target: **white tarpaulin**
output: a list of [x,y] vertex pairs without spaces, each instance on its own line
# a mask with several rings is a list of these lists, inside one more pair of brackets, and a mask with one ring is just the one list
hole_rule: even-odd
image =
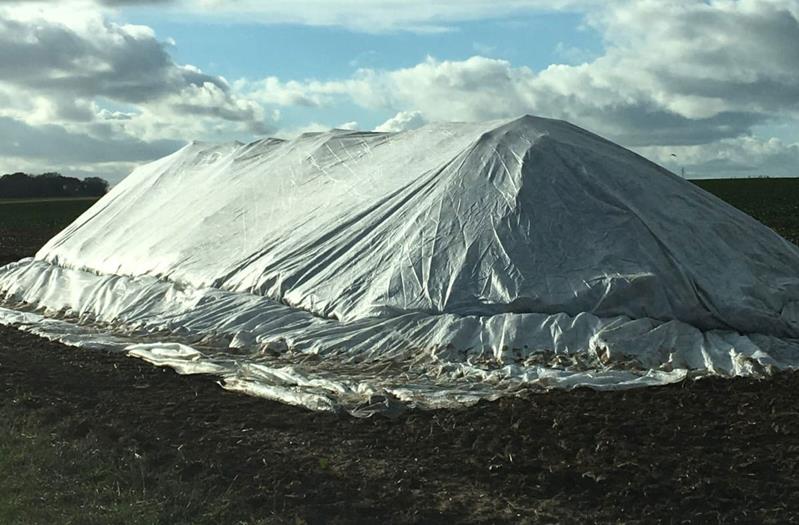
[[248,144],[190,144],[174,154],[140,168],[52,240],[33,258],[0,268],[0,289],[5,297],[0,318],[54,338],[101,340],[128,341],[130,354],[186,372],[210,372],[223,376],[225,386],[316,408],[359,407],[398,401],[424,406],[445,406],[496,396],[530,385],[615,388],[675,381],[694,374],[743,375],[799,365],[799,249],[747,215],[637,155],[566,122],[526,116],[510,122],[436,124],[400,133],[332,132],[307,134],[290,141],[267,139]]

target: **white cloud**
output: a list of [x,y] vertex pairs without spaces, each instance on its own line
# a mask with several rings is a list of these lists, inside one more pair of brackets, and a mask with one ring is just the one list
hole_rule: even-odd
[[594,60],[597,58],[596,53],[588,50],[573,46],[568,45],[563,42],[558,42],[554,50],[554,54],[556,58],[566,64],[571,64],[569,65],[586,63]]
[[381,132],[396,132],[415,129],[422,126],[427,122],[420,111],[401,111],[393,117],[376,127],[374,131]]
[[331,130],[332,126],[317,122],[311,122],[301,126],[289,127],[285,127],[278,130],[275,136],[279,138],[288,139],[293,139],[305,133],[312,133],[325,132]]
[[345,97],[366,108],[397,111],[419,111],[427,120],[482,120],[531,113],[569,120],[630,146],[705,144],[746,135],[755,126],[786,115],[796,121],[799,109],[799,24],[797,2],[752,0],[695,2],[683,0],[641,0],[634,3],[610,3],[590,15],[587,21],[604,35],[608,49],[602,57],[577,65],[554,64],[539,72],[500,59],[475,56],[463,61],[439,61],[431,57],[416,66],[394,70],[362,69],[348,79],[291,85],[296,97],[307,97],[324,106]]
[[294,106],[317,107],[322,105],[323,101],[318,94],[308,93],[304,85],[296,81],[291,81],[283,82],[276,77],[271,76],[254,83],[249,83],[243,82],[239,84],[239,88],[247,91],[252,98],[256,99],[265,104],[272,104],[282,106]]
[[305,133],[314,133],[327,132],[334,129],[352,131],[360,129],[358,122],[352,121],[338,124],[339,125],[331,125],[318,122],[311,122],[300,126],[288,127],[280,129],[276,134],[277,137],[287,139],[293,139]]

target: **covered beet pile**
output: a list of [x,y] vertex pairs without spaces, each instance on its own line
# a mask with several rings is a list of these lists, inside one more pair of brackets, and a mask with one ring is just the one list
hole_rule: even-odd
[[799,249],[757,221],[634,153],[565,122],[526,116],[509,122],[435,124],[402,133],[330,132],[304,135],[292,141],[268,139],[248,144],[194,144],[137,170],[41,250],[36,257],[0,268],[0,289],[5,297],[0,319],[70,343],[117,348],[186,373],[209,372],[222,376],[226,387],[321,409],[346,409],[357,414],[400,405],[449,406],[537,387],[588,385],[603,389],[673,382],[689,376],[758,374],[799,365]]

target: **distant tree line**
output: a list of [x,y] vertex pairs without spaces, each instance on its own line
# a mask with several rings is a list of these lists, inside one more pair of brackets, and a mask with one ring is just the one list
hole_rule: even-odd
[[58,173],[46,173],[39,175],[32,175],[20,172],[0,176],[0,198],[48,198],[71,197],[99,197],[107,193],[110,184],[102,178],[92,177],[81,180],[77,178],[63,176]]

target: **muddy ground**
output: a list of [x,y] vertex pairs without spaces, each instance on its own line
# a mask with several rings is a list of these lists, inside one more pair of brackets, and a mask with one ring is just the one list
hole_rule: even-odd
[[[8,328],[0,328],[0,521],[24,523],[177,523],[648,522],[799,522],[799,375],[786,373],[767,380],[711,379],[633,391],[602,393],[587,390],[528,395],[454,411],[412,412],[394,420],[378,416],[367,420],[318,413],[223,391],[210,377],[178,375],[123,356],[74,349]],[[0,262],[32,253],[47,236],[0,229],[0,239],[17,239],[0,244]]]

